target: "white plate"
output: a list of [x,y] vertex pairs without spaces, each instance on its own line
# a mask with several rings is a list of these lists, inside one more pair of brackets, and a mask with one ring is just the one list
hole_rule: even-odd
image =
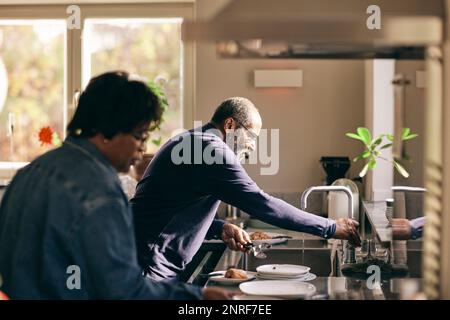
[[299,276],[307,274],[310,270],[310,268],[305,266],[289,264],[269,264],[267,265],[263,265],[256,268],[256,271],[260,274],[267,275],[290,276]]
[[[276,239],[257,240],[250,240],[255,244],[267,243],[272,245],[277,244],[279,244],[287,241],[289,239],[285,238],[278,238]],[[287,236],[284,234],[275,233],[269,232],[263,232],[266,234],[271,238],[279,236]],[[251,231],[250,236],[254,233],[252,232]]]
[[283,280],[266,280],[262,281],[257,281],[241,283],[239,286],[240,290],[244,293],[250,295],[271,296],[275,297],[293,299],[297,298],[301,298],[309,296],[316,292],[315,286],[309,283],[299,281]]
[[227,271],[219,271],[222,273],[221,275],[213,276],[209,278],[211,282],[212,281],[225,285],[232,285],[241,283],[246,281],[253,280],[255,277],[256,273],[254,272],[246,271],[247,277],[248,278],[244,279],[226,278],[224,276],[226,272]]
[[303,277],[309,274],[310,273],[307,273],[299,275],[285,275],[279,274],[261,273],[257,273],[257,276],[260,277],[269,277],[272,279],[293,279]]
[[232,297],[233,300],[283,300],[280,298],[268,296],[249,295],[246,294],[240,294]]
[[256,275],[257,279],[268,280],[286,280],[291,279],[289,280],[307,281],[311,281],[317,278],[318,277],[314,274],[312,273],[308,273],[306,274],[301,276],[295,277],[286,278],[288,277],[282,277],[274,275],[258,274]]

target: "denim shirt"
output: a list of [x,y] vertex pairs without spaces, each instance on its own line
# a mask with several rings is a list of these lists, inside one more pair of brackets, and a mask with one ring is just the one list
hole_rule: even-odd
[[0,273],[3,279],[2,291],[14,299],[201,299],[201,289],[190,285],[179,283],[175,284],[159,283],[143,277],[137,261],[136,247],[132,214],[126,197],[122,190],[116,171],[95,146],[87,140],[69,137],[62,146],[41,156],[19,171],[7,189],[0,207]]

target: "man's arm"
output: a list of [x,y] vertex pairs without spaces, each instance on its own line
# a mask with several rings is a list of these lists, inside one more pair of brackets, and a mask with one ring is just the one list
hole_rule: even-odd
[[95,293],[95,299],[200,299],[202,295],[201,288],[181,283],[176,285],[164,284],[146,279],[142,276],[137,260],[133,226],[130,214],[125,204],[115,199],[106,199],[104,203],[99,206],[85,218],[80,233],[83,252],[88,266],[87,274]]
[[422,237],[425,221],[425,217],[421,217],[416,219],[411,220],[398,218],[392,220],[392,226],[393,236],[394,240],[402,240],[417,239]]
[[219,219],[214,219],[209,229],[205,238],[209,240],[210,239],[220,239],[222,233],[223,227],[226,223],[226,221]]
[[235,161],[236,157],[229,148],[216,148],[215,151],[221,154],[224,158],[224,164],[201,165],[198,170],[204,170],[202,176],[205,182],[201,187],[221,200],[236,207],[265,222],[287,229],[314,234],[326,238],[333,236],[336,230],[336,223],[332,220],[328,219],[302,211],[287,203],[271,196],[262,191],[256,184],[247,174],[240,164]]
[[411,231],[411,239],[418,239],[418,238],[422,237],[424,225],[425,225],[425,217],[419,217],[421,218],[417,218],[410,221]]

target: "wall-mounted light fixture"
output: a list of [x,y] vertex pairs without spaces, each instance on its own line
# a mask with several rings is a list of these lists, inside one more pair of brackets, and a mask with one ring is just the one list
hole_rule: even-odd
[[281,70],[277,69],[272,69],[268,70],[254,70],[254,87],[291,87],[293,88],[298,87],[302,87],[303,83],[303,71],[299,69],[285,69]]

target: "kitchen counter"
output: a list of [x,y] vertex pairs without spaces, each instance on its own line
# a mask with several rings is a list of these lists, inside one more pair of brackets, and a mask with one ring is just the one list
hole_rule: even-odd
[[[339,276],[339,272],[331,276],[317,273],[318,268],[306,263],[304,264],[312,267],[311,272],[319,274],[317,278],[308,282],[316,286],[316,292],[310,299],[351,300],[395,300],[411,296],[407,293],[412,290],[415,292],[421,289],[422,283],[421,278],[409,278],[386,280],[382,281],[380,286],[373,289],[369,289],[365,280],[356,279]],[[326,252],[331,252],[330,245],[325,241],[313,236],[284,230],[271,229],[270,232],[288,234],[295,238],[282,244],[272,246],[272,250],[283,253],[283,250],[291,252],[298,250],[296,254],[301,257],[301,254],[308,255],[309,250],[317,251],[315,250],[330,250]],[[213,270],[205,270],[207,272],[225,270],[230,267],[242,268],[243,253],[233,251],[226,249],[223,253],[219,261]],[[233,292],[240,292],[238,285],[232,286],[226,286],[215,283],[204,278],[202,280],[198,273],[206,273],[199,265],[197,274],[193,275],[193,282],[205,286],[217,286]],[[259,262],[264,264],[264,259]],[[289,260],[284,263],[292,263]],[[257,278],[253,281],[260,281]]]
[[[307,282],[315,286],[316,290],[316,293],[307,299],[314,300],[398,300],[405,296],[411,299],[411,296],[405,293],[410,287],[419,289],[422,287],[422,283],[421,279],[398,279],[382,282],[380,288],[372,289],[368,289],[366,285],[366,281],[356,279],[352,279],[344,277],[317,277],[316,279]],[[218,284],[209,281],[206,286],[216,286],[229,291],[241,294],[238,285],[234,286],[226,286]],[[261,281],[256,279],[251,281]]]

